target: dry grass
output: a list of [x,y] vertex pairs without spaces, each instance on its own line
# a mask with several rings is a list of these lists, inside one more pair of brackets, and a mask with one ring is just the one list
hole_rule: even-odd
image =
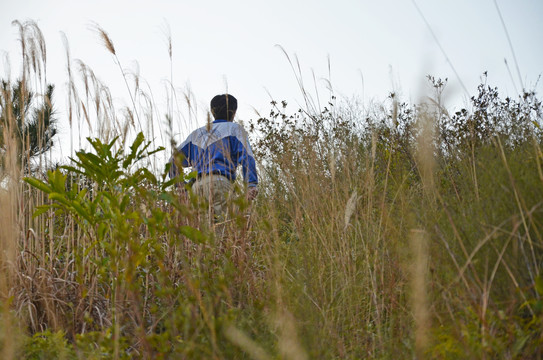
[[[2,276],[0,276],[0,326],[4,329],[9,329],[16,328],[16,321],[13,317],[9,307],[12,290],[16,283],[17,270],[16,267],[18,247],[17,246],[17,240],[18,226],[20,223],[17,206],[19,195],[19,191],[16,179],[20,177],[18,169],[18,164],[16,153],[8,149],[16,148],[16,143],[10,133],[9,126],[2,129],[4,131],[3,138],[6,144],[7,151],[3,154],[3,166],[5,170],[1,177],[0,200],[0,227],[3,231],[0,231],[0,272]],[[3,358],[8,359],[14,358],[16,341],[4,331],[0,332],[1,353]]]

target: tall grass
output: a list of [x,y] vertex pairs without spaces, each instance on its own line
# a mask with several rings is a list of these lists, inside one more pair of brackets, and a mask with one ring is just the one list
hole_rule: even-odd
[[[330,96],[325,104],[313,100],[304,88],[305,108],[290,110],[285,102],[273,102],[270,115],[250,122],[253,149],[260,163],[261,192],[257,201],[249,205],[239,184],[228,221],[217,225],[207,223],[206,205],[181,184],[186,177],[169,181],[163,166],[176,139],[174,134],[192,126],[197,114],[191,94],[178,96],[169,88],[167,110],[156,109],[152,93],[143,91],[137,73],[130,75],[122,67],[111,39],[103,29],[95,27],[124,79],[131,99],[129,107],[116,110],[109,90],[81,60],[72,64],[68,49],[70,126],[87,139],[62,166],[53,166],[45,153],[41,162],[28,156],[28,134],[17,126],[12,103],[2,102],[2,162],[0,276],[0,348],[3,358],[286,358],[542,358],[543,342],[542,218],[543,180],[541,137],[542,105],[535,94],[526,92],[517,99],[502,99],[497,90],[482,84],[466,109],[450,114],[439,104],[445,82],[429,77],[436,96],[416,106],[402,102],[394,93],[383,103],[367,107]],[[25,80],[38,95],[46,86],[44,44],[34,23],[19,25]],[[166,125],[155,134],[157,121]],[[157,113],[167,113],[164,123]]]
[[[539,356],[541,332],[536,330],[542,315],[532,304],[542,305],[537,285],[541,262],[540,138],[541,102],[528,92],[518,100],[500,99],[496,90],[482,85],[472,100],[472,108],[450,116],[436,104],[412,106],[398,102],[392,93],[388,110],[369,113],[354,113],[344,106],[337,107],[332,99],[327,109],[318,114],[287,114],[284,108],[273,109],[270,118],[258,120],[254,125],[262,135],[257,142],[260,157],[266,159],[266,199],[261,201],[267,217],[272,216],[280,234],[274,256],[284,260],[280,276],[289,296],[280,298],[298,319],[305,344],[314,357],[350,356],[354,358],[408,356],[448,358],[498,356],[512,357]],[[431,78],[439,93],[444,83]]]

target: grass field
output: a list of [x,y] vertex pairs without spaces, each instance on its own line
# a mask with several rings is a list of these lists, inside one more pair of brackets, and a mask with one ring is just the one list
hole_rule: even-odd
[[[270,114],[246,124],[259,165],[260,195],[251,205],[245,200],[241,183],[229,221],[216,225],[206,221],[207,205],[168,178],[162,160],[171,147],[175,113],[166,110],[166,129],[160,136],[151,125],[157,112],[147,100],[152,96],[131,91],[134,85],[127,82],[132,106],[115,112],[107,89],[82,62],[70,71],[70,124],[94,126],[84,148],[60,166],[48,162],[53,125],[50,120],[51,98],[44,75],[43,41],[33,23],[19,24],[26,51],[23,57],[23,90],[16,91],[16,82],[4,82],[1,95],[0,284],[0,358],[57,359],[191,358],[213,359],[422,358],[541,359],[543,355],[543,200],[542,105],[538,95],[526,90],[517,98],[502,98],[497,90],[483,83],[465,108],[451,115],[441,104],[444,81],[428,77],[436,94],[424,104],[407,104],[392,93],[383,104],[363,105],[331,96],[322,107],[308,99],[306,109],[292,109],[284,102],[272,102]],[[115,56],[115,48],[105,32],[98,29],[109,52]]]

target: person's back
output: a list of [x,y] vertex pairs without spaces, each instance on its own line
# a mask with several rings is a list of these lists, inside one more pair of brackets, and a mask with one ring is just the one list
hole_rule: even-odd
[[257,196],[258,179],[254,157],[249,143],[247,134],[241,125],[232,122],[237,108],[237,100],[231,95],[218,95],[211,100],[211,112],[216,120],[209,126],[200,128],[192,132],[188,137],[177,149],[182,159],[181,163],[176,165],[175,155],[171,159],[170,177],[178,175],[178,165],[185,167],[192,167],[197,174],[197,178],[192,187],[193,192],[205,198],[209,201],[211,211],[217,220],[223,219],[227,210],[226,206],[228,197],[232,194],[233,184],[236,178],[236,170],[238,166],[242,166],[244,180],[248,188],[248,197],[250,201]]

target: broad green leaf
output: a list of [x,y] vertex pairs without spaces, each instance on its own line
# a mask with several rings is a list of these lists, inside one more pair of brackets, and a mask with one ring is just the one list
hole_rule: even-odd
[[164,192],[160,194],[158,198],[167,202],[170,203],[174,201],[174,197],[173,195],[169,193]]
[[148,153],[147,155],[149,156],[159,152],[165,150],[165,148],[161,146],[157,148],[156,149],[149,152]]
[[[85,175],[86,174],[79,169],[75,167],[66,165],[64,165],[60,168],[67,170],[67,171],[83,175]],[[78,164],[80,163],[78,161],[77,163],[74,159],[70,159]]]
[[72,206],[78,215],[79,215],[89,222],[90,224],[94,224],[95,221],[94,220],[87,211],[83,208],[79,202],[74,201],[73,203],[72,201]]
[[146,150],[150,147],[151,143],[152,142],[148,142],[138,151],[137,156],[137,160],[139,160],[147,156],[148,154],[148,150]]
[[67,176],[68,175],[63,175],[61,171],[58,169],[54,170],[56,171],[48,172],[49,179],[49,183],[52,185],[52,189],[57,192],[61,192],[64,193],[65,191],[65,187]]
[[109,143],[105,146],[106,148],[109,152],[111,155],[111,149],[114,145],[117,140],[118,140],[120,136],[119,135],[117,136],[110,141],[110,143]]
[[167,181],[163,183],[162,184],[161,188],[164,189],[181,181],[178,177],[174,177],[174,178]]
[[172,164],[171,162],[167,162],[164,166],[163,178],[164,178],[168,175],[171,168]]
[[143,178],[149,181],[153,184],[157,184],[157,180],[154,174],[150,172],[147,168],[142,168],[138,170],[140,171],[139,172]]
[[112,204],[114,208],[115,207],[119,207],[119,202],[117,197],[113,194],[107,191],[105,191],[101,192],[101,194],[107,201],[108,199],[108,204]]
[[77,200],[81,202],[85,197],[88,191],[88,188],[83,188],[77,195]]
[[82,165],[91,164],[95,165],[96,166],[101,166],[103,162],[101,158],[97,155],[92,153],[81,151],[76,154],[80,161]]
[[139,132],[135,140],[131,146],[131,148],[130,146],[131,152],[123,162],[122,166],[126,169],[129,165],[131,165],[137,154],[137,150],[141,144],[144,140],[144,136],[142,132]]
[[125,211],[130,199],[128,195],[125,194],[121,202],[120,207],[120,211],[123,212]]
[[140,218],[139,214],[135,211],[129,213],[124,215],[125,219],[139,220]]
[[62,194],[55,192],[53,192],[49,194],[49,199],[52,200],[56,201],[60,203],[69,207],[73,206],[72,205],[70,201]]
[[189,173],[185,178],[187,180],[196,179],[198,174],[197,171],[193,171]]
[[99,239],[104,239],[108,229],[108,227],[105,222],[104,224],[103,222],[99,224],[97,232]]
[[201,231],[197,229],[190,226],[185,225],[180,227],[180,232],[187,237],[192,240],[196,242],[200,243],[204,242],[205,238]]
[[30,185],[48,194],[52,192],[51,188],[48,184],[41,181],[35,178],[27,177],[26,177],[22,179]]
[[84,253],[84,257],[87,257],[90,252],[99,242],[98,241],[94,241],[86,248]]
[[33,214],[33,218],[35,218],[47,212],[51,207],[48,205],[39,205],[41,206],[37,206],[36,209]]

